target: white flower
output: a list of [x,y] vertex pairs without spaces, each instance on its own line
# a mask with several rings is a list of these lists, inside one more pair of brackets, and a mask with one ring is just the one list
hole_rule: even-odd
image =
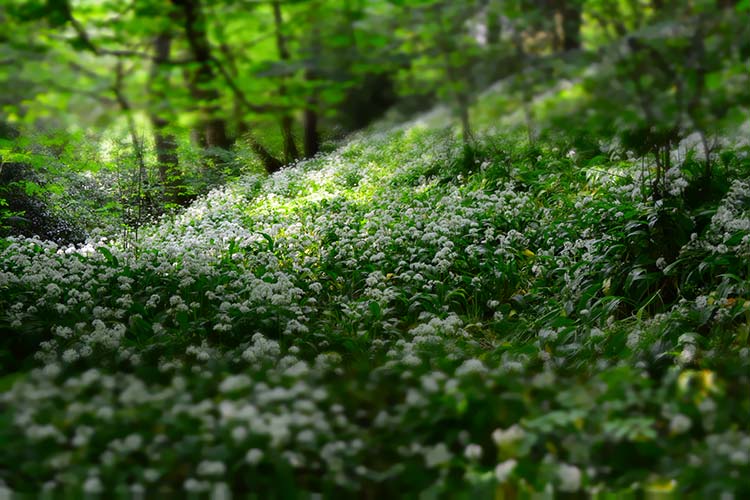
[[244,427],[240,426],[232,429],[231,434],[234,441],[238,443],[242,441],[247,437],[248,433],[247,429]]
[[742,466],[747,465],[750,460],[747,452],[743,450],[734,450],[729,456],[729,460],[732,464]]
[[145,493],[145,488],[142,484],[138,483],[133,483],[129,488],[131,495],[135,498],[142,498]]
[[207,490],[209,486],[207,482],[200,481],[194,478],[189,478],[184,481],[183,485],[184,489],[188,492],[193,492],[197,493],[202,492]]
[[148,468],[144,470],[143,475],[145,480],[149,482],[154,482],[158,480],[160,476],[160,474],[156,469]]
[[513,472],[517,465],[517,461],[514,459],[509,459],[505,461],[498,464],[494,470],[495,476],[499,483],[503,483],[507,481],[509,477]]
[[688,431],[691,427],[692,423],[689,417],[683,414],[677,414],[672,417],[669,426],[670,432],[673,434],[681,434]]
[[103,490],[103,486],[99,478],[95,476],[91,476],[84,482],[83,489],[85,493],[92,494],[100,494]]
[[574,492],[579,490],[581,486],[582,476],[581,470],[576,466],[564,464],[560,464],[558,471],[558,478],[560,482],[559,490],[565,492]]
[[262,450],[255,448],[249,450],[246,454],[245,459],[250,465],[257,465],[262,459],[264,454]]
[[692,363],[694,360],[697,353],[697,348],[692,344],[686,344],[683,348],[678,357],[678,362],[683,365]]
[[459,376],[465,375],[473,373],[485,373],[487,370],[481,360],[475,359],[466,359],[456,370],[456,375]]
[[230,500],[232,497],[231,492],[227,483],[221,482],[214,484],[211,493],[210,498],[213,500]]
[[125,449],[132,451],[138,450],[141,446],[143,441],[141,436],[137,434],[131,434],[125,438],[123,445]]
[[497,446],[501,447],[509,445],[521,440],[525,435],[524,429],[517,424],[514,424],[506,430],[498,428],[492,434],[492,438]]
[[226,471],[226,467],[224,463],[219,461],[212,461],[204,460],[198,464],[197,469],[197,474],[201,476],[219,476],[223,475]]
[[251,385],[251,381],[249,377],[243,374],[239,375],[229,376],[221,383],[219,387],[219,391],[223,393],[233,392],[247,388]]
[[483,451],[480,445],[474,443],[467,445],[464,451],[464,455],[468,460],[475,461],[481,459]]
[[435,446],[426,449],[424,456],[427,467],[431,468],[448,462],[452,457],[452,455],[444,443],[440,443]]

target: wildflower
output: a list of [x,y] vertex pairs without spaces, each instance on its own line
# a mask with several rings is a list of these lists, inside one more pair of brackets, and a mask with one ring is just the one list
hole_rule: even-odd
[[670,421],[669,428],[671,433],[676,435],[686,432],[691,428],[692,424],[691,419],[683,414],[675,414]]
[[212,461],[204,460],[198,464],[197,469],[197,474],[201,476],[220,476],[226,473],[226,467],[224,463],[219,461]]
[[210,498],[214,500],[231,500],[231,492],[229,487],[227,483],[223,482],[214,483],[211,491]]
[[480,445],[471,443],[472,444],[467,445],[464,451],[464,456],[469,460],[473,461],[477,461],[481,458],[483,451]]
[[693,362],[697,353],[697,349],[695,345],[691,344],[686,344],[680,353],[678,358],[678,362],[683,365],[689,364]]
[[255,448],[248,450],[245,456],[245,461],[251,465],[257,465],[262,459],[264,454],[262,450]]
[[505,483],[513,472],[517,465],[517,461],[514,459],[509,459],[502,462],[497,465],[494,471],[496,479],[501,483]]
[[492,439],[498,447],[504,447],[516,443],[525,437],[525,430],[517,424],[514,424],[506,430],[498,428],[492,434]]
[[103,486],[100,479],[96,476],[90,476],[84,483],[83,488],[84,492],[88,494],[100,494],[103,490]]
[[198,480],[194,478],[187,478],[183,484],[185,490],[190,493],[198,493],[206,491],[208,488],[208,483]]
[[581,470],[577,467],[573,465],[560,464],[557,475],[560,482],[559,490],[565,492],[574,492],[579,490],[581,486],[582,476]]
[[440,465],[447,463],[451,459],[452,455],[444,443],[440,443],[435,446],[426,448],[424,456],[427,467],[431,468]]
[[456,370],[456,375],[459,376],[475,373],[485,373],[488,371],[484,365],[480,360],[472,358],[464,361]]
[[750,461],[750,457],[745,450],[734,450],[729,456],[729,461],[734,465],[742,466],[747,465]]

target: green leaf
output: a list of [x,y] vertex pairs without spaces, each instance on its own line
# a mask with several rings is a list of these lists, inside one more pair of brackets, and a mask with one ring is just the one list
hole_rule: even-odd
[[0,393],[5,392],[11,389],[16,382],[21,380],[25,378],[27,374],[24,372],[14,372],[0,377]]
[[382,311],[380,306],[378,302],[376,301],[370,301],[368,305],[370,312],[375,319],[380,319],[382,314]]
[[718,89],[722,87],[723,79],[721,73],[713,72],[706,75],[706,79],[705,81],[707,89],[713,91]]
[[99,247],[98,246],[97,251],[103,255],[109,264],[113,267],[119,266],[118,265],[118,260],[111,252],[108,248],[104,247]]
[[24,181],[23,184],[24,188],[24,192],[29,196],[34,196],[45,192],[44,188],[38,184],[32,181]]
[[274,250],[274,241],[272,237],[266,233],[262,232],[258,233],[265,238],[268,243],[268,250],[271,252],[275,251]]

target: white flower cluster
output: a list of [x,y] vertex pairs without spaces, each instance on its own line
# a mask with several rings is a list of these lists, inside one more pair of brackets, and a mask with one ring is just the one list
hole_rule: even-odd
[[[41,456],[39,466],[52,489],[78,482],[89,495],[108,491],[117,469],[135,470],[134,492],[152,493],[165,481],[179,481],[181,490],[224,498],[239,473],[261,484],[273,468],[343,487],[391,480],[404,470],[399,463],[386,470],[372,453],[390,453],[443,479],[458,466],[506,484],[525,471],[520,450],[535,439],[523,415],[510,427],[491,432],[501,463],[486,462],[487,440],[500,412],[543,412],[560,402],[598,404],[607,389],[600,379],[580,393],[562,393],[563,386],[579,352],[598,353],[612,342],[635,353],[652,339],[650,327],[669,321],[665,315],[622,330],[597,317],[596,302],[612,282],[608,251],[621,242],[605,231],[608,223],[621,223],[625,212],[643,209],[640,177],[607,189],[616,201],[605,207],[593,192],[547,206],[512,179],[491,189],[471,178],[442,184],[430,170],[456,156],[459,146],[415,128],[353,142],[327,158],[307,161],[264,180],[252,177],[208,194],[179,215],[144,229],[138,251],[112,240],[65,247],[36,239],[9,238],[0,251],[0,295],[2,320],[11,326],[11,335],[43,336],[35,355],[40,365],[0,396],[24,445]],[[746,252],[747,238],[735,241],[737,234],[750,231],[747,205],[750,184],[738,180],[710,223],[715,252]],[[550,467],[549,482],[564,493],[581,491],[591,474],[557,460]],[[747,464],[746,435],[710,435],[716,453],[738,467]],[[685,437],[696,422],[676,411],[665,415],[670,438]],[[698,358],[697,338],[680,337],[677,363],[690,364]],[[710,315],[723,304],[701,294],[694,302],[698,313]],[[591,362],[591,371],[629,367],[630,358]],[[538,284],[555,288],[555,301],[529,293]],[[714,413],[706,397],[699,408],[705,428]],[[629,405],[619,400],[598,405],[591,413]],[[685,189],[678,171],[669,172],[672,189]],[[452,432],[436,436],[448,421]],[[661,258],[655,266],[664,270],[669,263]],[[525,335],[521,350],[514,340]]]

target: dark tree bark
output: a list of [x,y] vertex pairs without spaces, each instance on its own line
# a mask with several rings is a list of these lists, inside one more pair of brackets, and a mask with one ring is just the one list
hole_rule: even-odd
[[304,154],[307,159],[314,156],[319,152],[320,146],[320,139],[318,129],[318,114],[316,109],[317,103],[317,97],[316,93],[308,98],[303,118],[304,122],[303,127],[304,125]]
[[578,50],[581,48],[581,39],[580,34],[582,22],[582,4],[577,0],[561,0],[559,11],[562,22],[562,33],[563,37],[562,44],[563,51]]
[[248,133],[245,138],[253,151],[260,159],[264,165],[268,173],[273,173],[280,170],[283,166],[282,162],[271,154],[252,134]]
[[306,81],[310,86],[310,94],[307,98],[303,116],[303,129],[304,127],[303,139],[304,155],[308,158],[315,156],[318,152],[320,148],[320,139],[318,129],[318,108],[319,104],[318,93],[315,83],[318,77],[318,67],[321,56],[321,47],[320,30],[316,20],[312,19],[312,26],[308,64],[304,76]]
[[500,4],[498,0],[490,0],[490,1],[487,7],[486,19],[487,41],[488,46],[493,47],[498,45],[500,41],[502,27],[500,20],[500,14],[499,10]]
[[723,9],[736,7],[739,2],[739,0],[719,0],[718,2],[718,6]]

